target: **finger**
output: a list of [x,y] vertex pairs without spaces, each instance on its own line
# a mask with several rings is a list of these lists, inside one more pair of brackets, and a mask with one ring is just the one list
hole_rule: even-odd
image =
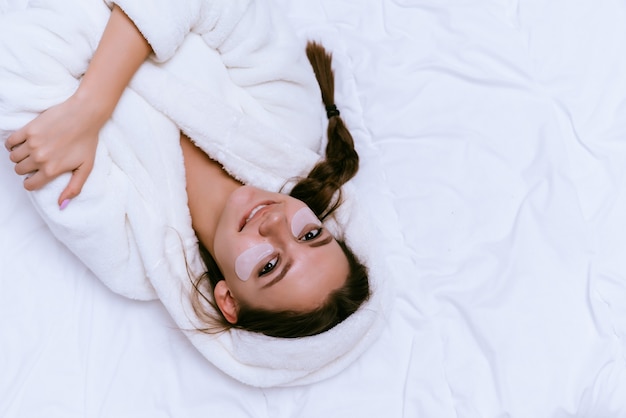
[[63,191],[59,197],[58,202],[60,208],[64,209],[67,205],[69,201],[79,195],[88,177],[91,170],[91,166],[86,166],[88,165],[84,164],[72,172],[72,176],[67,186]]
[[13,149],[14,148],[22,144],[26,141],[25,133],[23,130],[19,130],[10,135],[9,137],[5,142],[5,147],[8,151],[12,151]]
[[22,161],[30,155],[30,151],[25,142],[21,144],[14,147],[10,152],[9,156],[10,160],[14,163],[18,163]]
[[38,167],[36,163],[30,158],[26,158],[21,161],[15,165],[14,170],[18,175],[24,175],[38,171]]
[[44,176],[44,175],[41,171],[37,171],[32,173],[32,175],[27,176],[24,180],[23,185],[26,190],[31,191],[38,190],[50,181],[50,179]]

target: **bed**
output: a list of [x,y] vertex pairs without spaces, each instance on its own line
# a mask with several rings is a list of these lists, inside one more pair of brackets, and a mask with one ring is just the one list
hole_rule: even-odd
[[[623,1],[539,0],[387,0],[301,1],[273,0],[302,35],[327,39],[335,56],[339,107],[355,136],[363,167],[354,182],[370,213],[393,295],[385,316],[385,329],[367,351],[341,373],[313,385],[258,389],[233,380],[205,360],[183,336],[159,302],[132,301],[111,292],[51,234],[29,201],[7,158],[0,158],[0,417],[382,417],[626,417],[626,69],[626,5]],[[19,7],[19,2],[3,1],[2,8]]]

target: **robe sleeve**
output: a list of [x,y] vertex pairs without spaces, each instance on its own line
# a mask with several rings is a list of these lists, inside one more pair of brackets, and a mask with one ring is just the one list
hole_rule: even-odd
[[310,148],[319,151],[320,141],[324,121],[320,93],[314,74],[305,54],[305,42],[297,37],[294,30],[282,15],[264,0],[154,0],[147,5],[143,0],[105,0],[109,8],[116,4],[126,13],[153,48],[155,61],[164,62],[172,58],[190,32],[198,34],[210,48],[217,50],[232,82],[263,109],[253,116],[260,121],[278,128]]

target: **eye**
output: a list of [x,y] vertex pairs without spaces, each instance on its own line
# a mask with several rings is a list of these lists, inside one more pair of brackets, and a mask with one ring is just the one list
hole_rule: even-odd
[[316,238],[322,233],[323,229],[322,227],[317,227],[305,233],[300,239],[302,241],[308,241],[312,240]]
[[278,257],[274,257],[262,267],[258,274],[260,276],[258,277],[263,276],[272,272],[278,263]]

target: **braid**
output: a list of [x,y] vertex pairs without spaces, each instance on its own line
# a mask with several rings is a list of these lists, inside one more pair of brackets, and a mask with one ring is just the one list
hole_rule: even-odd
[[334,103],[334,76],[332,68],[332,56],[320,45],[314,42],[308,42],[306,50],[307,56],[312,66],[322,94],[322,101],[326,108],[329,121],[327,131],[328,142],[325,152],[325,159],[317,163],[306,178],[300,180],[293,188],[289,195],[303,201],[322,219],[330,215],[341,203],[341,192],[340,187],[354,176],[358,169],[359,159],[354,146],[353,138],[344,123]]

